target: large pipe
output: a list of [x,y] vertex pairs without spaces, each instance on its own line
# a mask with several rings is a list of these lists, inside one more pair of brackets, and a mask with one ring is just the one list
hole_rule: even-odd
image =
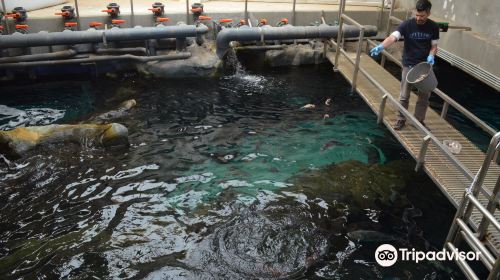
[[[219,58],[223,58],[227,52],[231,41],[257,41],[274,40],[297,39],[305,39],[328,38],[336,37],[338,32],[338,26],[329,26],[323,24],[319,26],[290,26],[276,27],[266,26],[262,27],[228,28],[224,29],[218,33],[216,41],[217,49],[217,54]],[[354,26],[347,25],[343,29],[344,37],[355,37],[359,36],[360,29]],[[365,25],[365,37],[375,36],[377,33],[377,26]]]
[[27,62],[43,60],[51,60],[55,59],[68,58],[73,56],[77,54],[77,51],[70,49],[68,50],[61,51],[57,52],[40,54],[29,55],[25,55],[12,57],[8,57],[0,58],[0,63],[6,63]]
[[0,36],[0,49],[5,48],[14,48],[57,45],[68,45],[90,43],[114,42],[121,41],[146,40],[151,39],[174,38],[196,37],[208,32],[208,27],[202,24],[198,26],[190,25],[185,25],[167,26],[162,28],[154,27],[130,28],[119,28],[104,30],[95,30],[92,32],[84,31],[43,33],[23,34],[17,33],[10,35]]
[[165,55],[153,56],[138,56],[127,54],[128,55],[112,56],[98,56],[86,58],[72,59],[64,60],[46,61],[26,62],[10,63],[6,63],[0,64],[0,69],[24,68],[29,67],[46,66],[65,65],[69,64],[90,63],[107,61],[130,60],[134,60],[139,62],[160,61],[171,60],[186,59],[191,57],[191,53],[187,52],[182,53],[178,53]]

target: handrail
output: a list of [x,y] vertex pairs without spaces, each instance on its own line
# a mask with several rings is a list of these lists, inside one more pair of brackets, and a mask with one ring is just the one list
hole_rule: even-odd
[[348,22],[356,26],[361,29],[364,26],[362,25],[350,17],[345,14],[342,14],[341,17]]

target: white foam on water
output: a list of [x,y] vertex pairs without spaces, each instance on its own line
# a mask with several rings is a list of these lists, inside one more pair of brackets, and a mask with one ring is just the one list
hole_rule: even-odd
[[108,179],[114,180],[127,178],[134,177],[141,174],[146,170],[157,170],[160,168],[159,165],[155,164],[149,164],[151,165],[146,165],[126,170],[123,170],[118,172],[114,175],[110,176],[106,175],[101,177],[100,179],[103,180],[110,180]]
[[8,130],[13,129],[17,127],[24,126],[47,125],[53,123],[58,120],[64,117],[65,111],[63,110],[47,108],[33,108],[22,110],[10,107],[0,104],[0,122],[8,122],[0,125],[0,130]]

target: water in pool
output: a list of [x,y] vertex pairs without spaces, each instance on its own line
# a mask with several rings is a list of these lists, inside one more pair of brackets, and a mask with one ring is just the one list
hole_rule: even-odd
[[[328,66],[313,67],[262,69],[211,79],[167,80],[147,78],[133,74],[87,81],[53,82],[22,87],[4,87],[0,95],[1,105],[0,126],[3,130],[23,125],[39,125],[51,123],[77,123],[110,109],[127,99],[135,98],[138,105],[125,117],[116,121],[128,126],[130,146],[124,149],[108,149],[62,144],[41,147],[8,165],[0,161],[0,274],[2,279],[67,279],[374,279],[459,279],[463,277],[455,264],[439,262],[422,262],[417,265],[401,262],[387,269],[374,263],[374,250],[383,243],[422,250],[437,250],[441,248],[455,210],[427,176],[413,171],[414,161],[384,127],[377,125],[375,116],[358,96],[349,92],[349,86],[338,74],[334,75]],[[316,109],[299,109],[306,104],[316,104]]]

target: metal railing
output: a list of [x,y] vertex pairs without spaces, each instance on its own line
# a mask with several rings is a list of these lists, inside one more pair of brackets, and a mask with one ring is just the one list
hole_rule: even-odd
[[[346,21],[360,27],[360,24],[343,13],[345,9],[345,0],[342,0],[339,9],[339,30],[336,42],[330,39],[329,41],[336,49],[334,68],[337,72],[340,53],[354,66],[352,81],[353,90],[355,90],[358,72],[360,72],[383,94],[379,109],[377,113],[377,123],[387,122],[383,119],[387,100],[398,110],[424,135],[417,160],[416,170],[422,167],[425,161],[428,145],[432,142],[443,155],[472,183],[469,189],[465,192],[445,244],[446,249],[455,250],[457,231],[466,240],[471,247],[481,253],[480,259],[490,272],[489,279],[496,279],[500,273],[500,259],[496,255],[496,248],[491,248],[495,256],[480,242],[484,238],[489,225],[493,225],[496,230],[500,232],[500,226],[494,215],[495,210],[500,206],[500,200],[498,194],[500,187],[500,177],[492,192],[483,187],[484,180],[494,156],[498,154],[500,134],[437,88],[434,92],[445,101],[440,117],[445,118],[450,105],[459,111],[489,134],[493,135],[482,166],[475,176],[444,145],[405,108],[376,80],[364,69],[360,65],[360,53],[364,38],[362,29],[360,33],[355,59],[351,58],[342,46],[342,32],[343,22]],[[457,263],[469,279],[479,279],[465,261],[457,260]],[[473,207],[477,208],[483,216],[479,226],[475,226],[470,220]],[[488,206],[483,206],[476,197],[481,193],[488,199]],[[382,53],[397,64],[402,66],[400,61],[384,50]],[[475,234],[469,229],[469,225],[478,232]],[[371,39],[366,39],[369,44],[376,45]],[[394,19],[390,14],[389,23]],[[393,128],[388,124],[389,129]]]
[[[497,248],[490,248],[493,253],[493,255],[483,243],[488,229],[495,230],[500,233],[500,224],[494,214],[500,203],[498,196],[500,189],[500,175],[497,179],[492,195],[488,199],[488,203],[486,207],[478,200],[478,186],[482,184],[481,178],[485,178],[481,175],[487,173],[494,155],[500,150],[500,132],[492,137],[485,159],[481,168],[469,188],[465,191],[449,232],[446,239],[444,247],[452,251],[456,249],[461,240],[465,240],[470,247],[477,252],[480,252],[479,258],[489,272],[488,280],[498,279],[500,276],[500,256],[498,255]],[[472,269],[465,260],[456,258],[455,261],[466,275],[470,279],[479,279]],[[482,215],[482,219],[478,227],[469,226],[467,222],[470,218],[475,207]]]

